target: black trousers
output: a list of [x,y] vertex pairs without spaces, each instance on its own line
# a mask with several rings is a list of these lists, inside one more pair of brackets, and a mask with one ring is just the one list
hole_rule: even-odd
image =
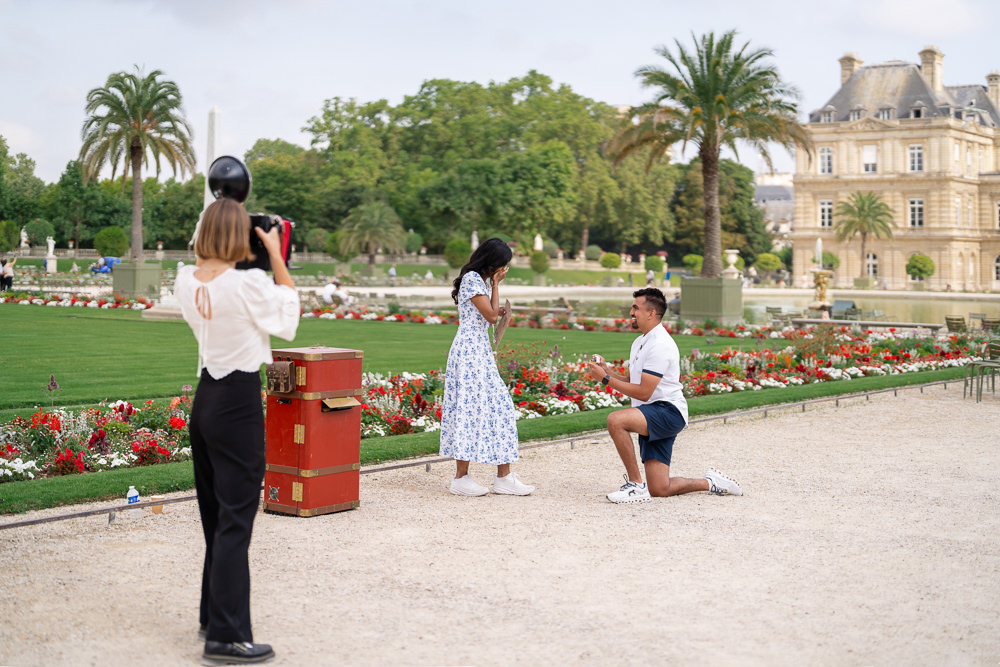
[[196,490],[206,546],[200,606],[200,622],[207,627],[207,640],[221,642],[252,642],[250,611],[250,580],[248,552],[265,470],[265,435],[259,374],[236,371],[218,381],[204,370],[192,405],[190,432]]

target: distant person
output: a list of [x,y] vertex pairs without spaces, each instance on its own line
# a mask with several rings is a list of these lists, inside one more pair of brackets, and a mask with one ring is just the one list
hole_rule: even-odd
[[395,264],[390,266],[388,273],[390,286],[394,286],[397,273]]
[[[278,227],[265,234],[260,228],[251,228],[249,216],[240,202],[220,197],[205,210],[194,248],[198,263],[179,269],[174,289],[183,316],[197,338],[199,382],[190,415],[189,428],[196,492],[206,547],[202,577],[199,618],[205,641],[203,659],[216,664],[260,663],[275,657],[270,645],[253,643],[250,607],[250,576],[248,552],[265,470],[265,424],[261,401],[260,366],[271,361],[270,336],[293,340],[299,323],[300,300],[284,261]],[[251,232],[261,240],[272,264],[273,280],[261,269],[235,270],[236,262],[249,258]]]
[[431,269],[428,269],[424,276],[424,280],[427,282],[430,282],[434,280],[434,275]]
[[651,288],[654,284],[655,278],[655,274],[653,270],[649,269],[646,274],[646,286]]
[[338,299],[339,303],[349,307],[353,303],[353,298],[338,280],[331,280],[324,288],[322,294],[323,299],[327,304],[334,305]]
[[0,291],[12,291],[13,280],[14,276],[14,266],[18,258],[14,258],[10,260],[4,259],[0,260],[0,287]]
[[[662,497],[704,491],[720,495],[743,495],[737,482],[711,467],[702,479],[670,477],[670,465],[675,438],[687,425],[688,409],[680,378],[680,361],[678,347],[661,323],[667,304],[660,289],[654,287],[636,290],[630,313],[631,328],[642,333],[631,345],[628,377],[612,372],[602,358],[596,355],[589,365],[590,376],[602,384],[631,398],[632,407],[611,412],[607,421],[608,430],[626,470],[625,483],[620,489],[605,496],[613,503],[631,503],[649,500],[651,496]],[[643,481],[636,457],[631,433],[636,433],[647,482]]]
[[451,296],[458,305],[459,327],[449,352],[446,368],[440,435],[440,454],[456,460],[456,474],[450,485],[451,494],[466,496],[482,496],[490,491],[469,476],[470,461],[498,466],[492,487],[494,493],[509,495],[529,495],[535,488],[521,482],[511,470],[511,463],[519,458],[515,409],[508,389],[499,375],[489,335],[489,325],[494,324],[504,315],[504,308],[500,306],[499,285],[506,276],[513,252],[500,238],[490,238],[476,248],[456,279]]

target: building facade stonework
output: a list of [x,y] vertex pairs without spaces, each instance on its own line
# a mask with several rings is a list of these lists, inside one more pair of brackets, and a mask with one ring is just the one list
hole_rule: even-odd
[[[866,66],[852,53],[841,58],[841,87],[824,107],[811,113],[807,125],[815,146],[812,156],[798,150],[794,187],[793,273],[797,284],[810,284],[816,238],[822,239],[823,249],[840,257],[834,285],[845,287],[863,275],[874,279],[879,287],[907,289],[915,282],[905,274],[906,262],[916,252],[932,258],[936,273],[923,281],[927,288],[978,291],[1000,291],[1000,73],[993,72],[986,76],[986,85],[944,86],[943,54],[934,46],[921,51],[921,65],[899,61]],[[834,231],[836,205],[856,192],[877,192],[894,211],[893,239],[866,239],[866,257],[862,259],[860,237],[838,243]]]

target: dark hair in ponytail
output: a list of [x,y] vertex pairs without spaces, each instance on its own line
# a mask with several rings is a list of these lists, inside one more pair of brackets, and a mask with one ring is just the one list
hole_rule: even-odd
[[512,252],[508,244],[499,238],[493,237],[488,239],[479,245],[472,253],[467,263],[462,267],[458,276],[453,283],[454,288],[451,295],[454,302],[458,304],[458,296],[462,279],[467,272],[477,272],[484,280],[500,268],[508,264],[512,257]]

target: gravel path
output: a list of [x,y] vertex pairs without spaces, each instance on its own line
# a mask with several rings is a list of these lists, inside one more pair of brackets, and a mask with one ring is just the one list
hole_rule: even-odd
[[[711,464],[741,480],[747,495],[740,498],[695,494],[630,506],[610,505],[603,495],[620,485],[621,467],[607,438],[528,450],[514,469],[538,490],[530,497],[459,498],[446,493],[450,463],[362,475],[360,509],[311,519],[259,514],[251,551],[256,639],[276,646],[276,665],[403,664],[409,665],[586,663],[665,664],[677,661],[745,665],[997,664],[1000,653],[1000,394],[964,401],[958,384],[819,405],[691,427],[678,438],[673,473],[698,477]],[[0,665],[178,665],[198,663],[197,610],[202,541],[195,503],[167,504],[163,514],[119,519],[109,526],[105,515],[0,531]],[[486,483],[489,470],[473,465],[474,476]],[[67,512],[65,508],[30,514],[29,518]]]

